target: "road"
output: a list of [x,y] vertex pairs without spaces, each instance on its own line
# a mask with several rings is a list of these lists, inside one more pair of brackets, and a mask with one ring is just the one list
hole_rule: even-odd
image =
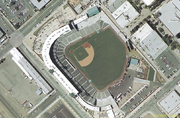
[[22,26],[24,27],[20,28],[21,33],[25,36],[32,30],[32,28],[42,21],[43,19],[49,15],[58,7],[63,3],[63,0],[52,0],[47,6],[38,13],[33,15],[36,15],[32,17],[32,19],[24,25]]
[[[1,58],[5,56],[7,52],[8,53],[13,47],[16,47],[20,45],[24,39],[23,35],[24,36],[26,36],[32,29],[32,28],[40,22],[52,12],[60,5],[63,3],[63,0],[52,0],[45,8],[38,13],[36,14],[34,14],[33,19],[28,19],[30,20],[26,22],[19,31],[17,30],[16,32],[15,30],[11,24],[9,23],[5,17],[1,15],[2,17],[0,19],[0,25],[4,30],[5,28],[5,32],[9,35],[12,35],[9,40],[11,41],[9,43],[9,41],[4,45],[6,46],[1,47],[0,50],[0,56]],[[17,32],[21,32],[21,36],[18,38],[13,36],[17,33]],[[51,12],[48,11],[52,10],[51,11]]]
[[15,118],[20,118],[20,117],[17,113],[11,106],[4,98],[0,93],[0,100],[3,104]]
[[16,30],[12,27],[11,23],[10,25],[9,23],[3,16],[4,15],[0,15],[3,17],[0,18],[0,27],[4,30],[5,34],[6,32],[8,36],[9,35],[14,31]]
[[56,100],[58,96],[55,94],[52,95],[41,104],[32,112],[26,117],[29,118],[35,118],[35,116],[37,116],[39,114],[46,108],[54,101]]
[[157,99],[151,98],[153,100],[151,100],[147,103],[135,114],[134,114],[133,118],[135,117],[138,118],[141,114],[150,109],[152,108],[150,106],[154,105],[155,103],[157,108],[158,107],[157,104],[158,100],[161,99],[165,94],[166,96],[167,91],[168,93],[170,89],[171,91],[172,87],[173,89],[176,84],[180,79],[180,75],[178,76],[172,81],[163,86],[160,92],[156,94]]
[[79,118],[88,118],[90,117],[88,113],[84,111],[84,110],[76,100],[70,96],[69,95],[68,91],[59,83],[58,85],[57,82],[57,81],[55,77],[51,75],[48,71],[50,70],[46,69],[45,65],[40,61],[36,55],[34,55],[26,49],[26,48],[23,44],[20,46],[19,47],[20,50],[33,65],[40,73],[41,71],[42,76],[48,81],[53,88],[57,91],[58,95],[60,95],[63,99],[64,97],[64,101],[66,101],[69,106],[81,117]]

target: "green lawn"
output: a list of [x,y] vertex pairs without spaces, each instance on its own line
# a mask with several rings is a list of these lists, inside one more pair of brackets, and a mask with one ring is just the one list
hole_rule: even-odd
[[[66,54],[68,57],[72,62],[74,64],[85,74],[88,79],[92,80],[92,84],[99,90],[101,90],[107,86],[109,84],[116,79],[120,77],[123,70],[123,68],[126,58],[125,46],[124,45],[112,31],[110,28],[109,28],[104,31],[100,31],[100,32],[98,35],[97,33],[93,35],[92,36],[82,40],[75,44],[70,46],[66,49]],[[86,42],[87,42],[91,44],[93,46],[95,54],[94,53],[94,58],[91,64],[85,67],[81,67],[77,61],[72,53],[70,53],[70,50],[74,50]]]
[[153,81],[155,71],[154,70],[151,66],[150,68],[149,75],[148,74],[148,79],[149,81]]
[[78,61],[80,61],[84,59],[88,56],[88,54],[84,48],[84,47],[81,46],[79,47],[78,48],[74,50],[74,54]]

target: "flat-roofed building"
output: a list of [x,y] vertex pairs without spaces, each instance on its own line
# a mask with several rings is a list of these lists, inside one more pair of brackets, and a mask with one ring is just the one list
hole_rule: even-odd
[[147,24],[145,24],[135,32],[132,36],[132,40],[135,44],[139,44],[139,45],[142,49],[142,50],[146,52],[148,56],[154,59],[155,59],[168,47],[167,45],[157,33],[146,23]]
[[79,14],[83,11],[82,6],[81,4],[78,4],[74,9],[77,14]]
[[99,11],[97,7],[98,6],[95,6],[93,7],[87,11],[88,16],[91,17],[99,13]]
[[180,97],[177,93],[176,91],[173,91],[171,92],[164,98],[160,101],[159,102],[159,103],[161,107],[167,115],[168,115],[173,118],[177,116],[180,112]]
[[180,25],[180,1],[178,0],[174,0],[169,2],[168,3],[163,5],[163,6],[159,8],[158,12],[162,13],[161,14],[159,18],[161,21],[169,30],[174,36],[178,34],[180,31],[180,27],[179,29]]
[[155,0],[142,0],[146,6],[148,6],[152,4]]
[[131,64],[135,65],[139,65],[139,60],[134,58],[131,58],[130,63]]
[[44,94],[47,94],[52,91],[51,85],[50,87],[49,85],[42,77],[34,68],[24,57],[16,48],[14,48],[10,50],[10,52],[12,55],[13,56],[12,59],[20,68],[28,77],[29,79],[34,80],[37,84],[42,90]]
[[112,13],[112,16],[120,26],[120,27],[125,28],[125,26],[128,26],[133,20],[139,16],[139,14],[134,8],[134,7],[127,1],[125,2],[117,9]]
[[40,9],[39,10],[43,8],[50,0],[31,0],[32,4],[36,7],[38,8],[36,9]]

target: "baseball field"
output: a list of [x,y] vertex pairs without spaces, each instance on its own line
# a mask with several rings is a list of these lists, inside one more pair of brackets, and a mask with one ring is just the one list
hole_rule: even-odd
[[94,86],[96,89],[101,90],[105,89],[106,87],[115,81],[115,80],[120,78],[125,68],[127,60],[126,57],[126,48],[123,42],[120,38],[119,39],[111,28],[106,28],[108,29],[98,31],[93,34],[83,38],[76,42],[68,46],[65,51],[67,57],[81,72]]

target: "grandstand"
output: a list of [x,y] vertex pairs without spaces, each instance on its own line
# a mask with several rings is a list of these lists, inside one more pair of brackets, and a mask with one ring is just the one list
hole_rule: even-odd
[[[80,98],[90,105],[94,106],[98,106],[97,105],[100,107],[103,105],[99,105],[101,104],[105,105],[105,106],[110,104],[102,101],[109,101],[104,99],[105,98],[107,98],[112,95],[110,95],[108,90],[102,92],[98,92],[88,81],[80,72],[80,71],[76,69],[66,57],[64,51],[65,49],[69,44],[74,42],[96,31],[107,27],[109,25],[106,23],[104,23],[104,21],[99,20],[93,24],[79,29],[79,31],[78,31],[75,29],[74,29],[67,33],[57,38],[57,39],[53,44],[51,47],[50,52],[50,57],[52,61],[56,66],[71,83],[78,91],[79,92],[78,94]],[[79,98],[78,98],[79,100],[81,99]],[[96,102],[98,101],[99,103]]]

